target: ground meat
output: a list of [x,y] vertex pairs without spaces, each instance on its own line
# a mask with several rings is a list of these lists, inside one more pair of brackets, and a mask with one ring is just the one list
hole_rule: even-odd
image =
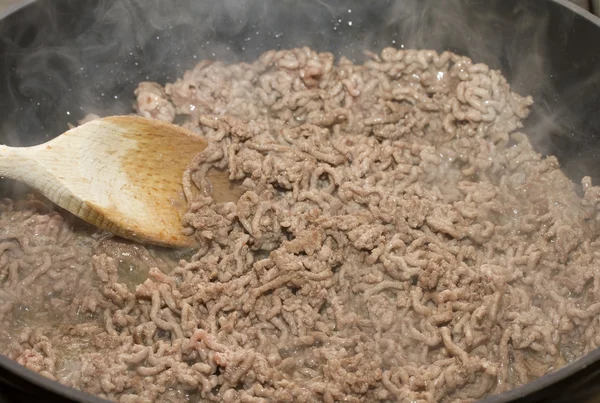
[[[3,352],[27,367],[60,382],[118,402],[257,401],[371,401],[466,402],[515,387],[557,369],[600,345],[600,291],[598,230],[600,190],[583,178],[584,197],[579,197],[553,157],[541,157],[519,130],[533,100],[512,93],[501,73],[450,52],[385,49],[362,65],[305,48],[266,52],[254,63],[227,64],[203,61],[173,84],[141,83],[137,90],[136,110],[144,116],[181,123],[207,137],[211,145],[195,159],[182,179],[190,207],[183,220],[187,232],[197,237],[200,247],[192,251],[165,252],[74,229],[36,199],[0,205],[0,318],[5,325]],[[223,169],[245,191],[238,201],[219,202],[212,197],[207,172]]]

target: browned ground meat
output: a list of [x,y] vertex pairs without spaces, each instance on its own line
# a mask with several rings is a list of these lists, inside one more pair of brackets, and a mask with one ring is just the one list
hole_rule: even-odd
[[[171,121],[176,119],[210,139],[210,145],[193,163],[182,180],[191,206],[183,222],[202,244],[187,257],[70,229],[61,216],[35,200],[2,204],[0,211],[0,311],[7,354],[25,366],[66,384],[120,402],[242,401],[364,401],[465,402],[515,387],[558,368],[600,345],[600,275],[597,208],[600,192],[584,177],[584,197],[579,197],[553,157],[541,158],[519,130],[533,100],[512,93],[501,73],[449,52],[386,49],[360,66],[342,58],[336,65],[333,55],[304,48],[264,53],[256,62],[230,65],[205,61],[171,84],[142,83],[136,91],[140,115]],[[236,203],[215,203],[205,178],[210,169],[226,170],[246,191]]]

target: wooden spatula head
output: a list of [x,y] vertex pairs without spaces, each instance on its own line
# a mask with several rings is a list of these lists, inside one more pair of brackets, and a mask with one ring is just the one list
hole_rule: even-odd
[[[196,242],[182,233],[182,216],[187,208],[187,203],[183,194],[182,179],[184,171],[193,158],[207,147],[207,143],[204,139],[178,126],[136,117],[112,117],[88,123],[96,128],[94,141],[88,143],[91,148],[88,153],[100,159],[90,161],[83,164],[91,174],[92,184],[97,186],[86,199],[83,194],[81,198],[89,208],[88,222],[129,239],[169,246],[191,246]],[[82,129],[76,127],[74,135],[82,135]],[[83,138],[90,138],[86,131]]]
[[181,127],[159,121],[133,116],[118,116],[94,120],[77,127],[42,145],[28,148],[3,148],[8,167],[4,166],[4,174],[27,183],[38,190],[55,203],[95,226],[132,240],[173,247],[183,247],[195,245],[195,240],[183,234],[181,220],[187,206],[182,187],[182,179],[184,171],[193,158],[207,147],[205,139]]

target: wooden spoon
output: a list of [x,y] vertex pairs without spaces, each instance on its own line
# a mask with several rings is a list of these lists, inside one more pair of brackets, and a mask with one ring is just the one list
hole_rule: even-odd
[[[183,193],[182,180],[184,171],[193,158],[208,146],[206,140],[181,127],[156,120],[133,116],[114,116],[91,121],[68,131],[48,142],[37,146],[22,148],[0,146],[0,175],[24,182],[39,191],[53,202],[91,224],[128,239],[171,247],[186,247],[195,245],[194,239],[183,234],[181,218],[188,206]],[[224,172],[210,177],[215,193],[224,194],[235,191]]]

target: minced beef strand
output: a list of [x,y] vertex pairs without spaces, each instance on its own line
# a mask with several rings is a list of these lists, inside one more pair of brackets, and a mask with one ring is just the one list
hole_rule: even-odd
[[[121,403],[211,401],[236,402],[338,401],[467,402],[518,386],[559,368],[600,345],[600,245],[598,239],[600,190],[583,178],[583,198],[560,169],[557,158],[536,153],[520,129],[533,99],[513,93],[500,72],[450,52],[386,49],[361,64],[306,48],[266,52],[256,62],[232,64],[203,61],[173,84],[141,83],[136,91],[138,114],[181,124],[209,139],[209,147],[191,163],[182,180],[190,208],[183,219],[187,232],[199,240],[200,247],[192,251],[167,252],[75,228],[37,199],[0,203],[0,336],[4,353],[29,368],[62,383]],[[245,191],[237,202],[216,203],[206,173],[223,169]]]

